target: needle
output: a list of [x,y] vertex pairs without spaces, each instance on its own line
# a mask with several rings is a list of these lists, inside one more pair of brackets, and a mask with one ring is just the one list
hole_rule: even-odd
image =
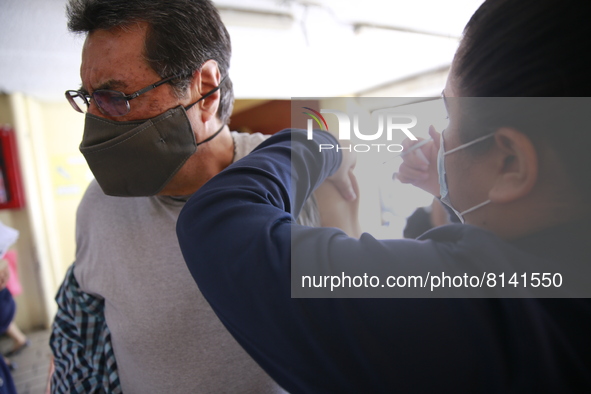
[[422,141],[403,151],[391,157],[387,160],[381,164],[385,164],[389,161],[395,158],[399,157],[403,157],[417,149],[423,146],[432,141],[432,138],[430,138]]

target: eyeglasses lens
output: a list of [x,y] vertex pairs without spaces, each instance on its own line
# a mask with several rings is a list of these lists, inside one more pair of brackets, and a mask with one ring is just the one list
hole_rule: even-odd
[[84,97],[81,96],[78,92],[74,91],[67,91],[66,93],[66,97],[71,106],[77,111],[81,113],[84,113],[87,108],[87,103]]
[[110,116],[122,116],[128,113],[130,108],[127,100],[122,92],[115,91],[109,90],[98,90],[93,93],[93,97],[96,103],[103,113]]

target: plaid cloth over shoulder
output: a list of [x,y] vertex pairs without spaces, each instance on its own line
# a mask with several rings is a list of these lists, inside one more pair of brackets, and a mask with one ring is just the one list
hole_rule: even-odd
[[122,393],[116,363],[111,343],[111,335],[106,323],[104,315],[104,299],[82,292],[74,275],[74,264],[68,270],[56,297],[58,309],[52,328],[50,344],[54,357],[55,372],[52,377],[51,389],[52,393]]

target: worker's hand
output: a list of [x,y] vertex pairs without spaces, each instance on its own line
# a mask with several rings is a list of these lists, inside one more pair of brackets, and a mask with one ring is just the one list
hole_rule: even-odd
[[350,152],[347,150],[340,150],[342,157],[341,165],[335,173],[326,179],[326,181],[333,183],[336,188],[344,199],[347,201],[353,201],[357,199],[357,195],[352,180],[355,176],[351,174],[355,167],[357,158],[355,152]]
[[[407,154],[402,156],[403,162],[395,175],[398,180],[403,183],[409,183],[426,191],[439,198],[439,185],[437,165],[437,156],[440,144],[440,134],[435,130],[433,126],[430,126],[429,131],[432,141],[417,149]],[[403,152],[421,141],[413,141],[406,139],[402,143],[404,148]]]

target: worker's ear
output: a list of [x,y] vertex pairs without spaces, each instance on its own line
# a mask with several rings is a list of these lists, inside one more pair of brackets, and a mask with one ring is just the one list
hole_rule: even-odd
[[495,153],[494,157],[496,174],[493,188],[489,192],[489,198],[492,202],[501,203],[506,203],[514,201],[523,197],[530,193],[537,181],[538,177],[538,158],[535,147],[529,138],[524,134],[514,129],[505,127],[497,130],[494,137],[495,143]]
[[[221,74],[216,61],[210,59],[203,64],[200,70],[196,71],[193,75],[190,88],[191,90],[192,102],[195,102],[217,87],[221,81]],[[195,104],[200,108],[202,122],[205,123],[215,117],[219,106],[220,97],[220,90],[217,91]]]

